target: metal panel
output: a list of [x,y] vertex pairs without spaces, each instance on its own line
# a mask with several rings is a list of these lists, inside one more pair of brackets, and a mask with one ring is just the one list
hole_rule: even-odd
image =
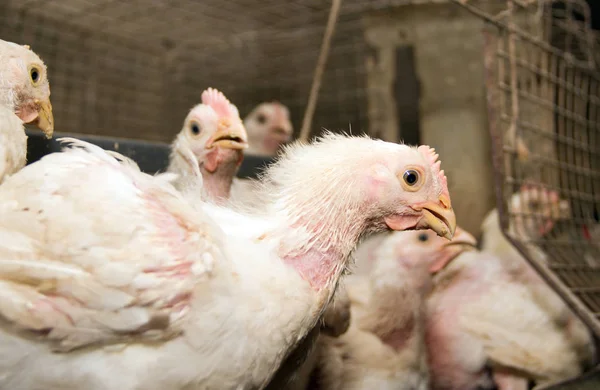
[[[61,137],[73,137],[99,146],[107,150],[116,151],[136,161],[142,171],[151,174],[164,171],[168,164],[168,158],[170,150],[167,143],[150,142],[130,139],[93,136],[82,134],[55,133],[54,139],[49,140],[43,135],[37,131],[28,131],[28,149],[27,154],[28,164],[35,162],[47,154],[60,151],[62,148],[57,139]],[[266,158],[250,155],[246,155],[238,172],[237,176],[241,178],[253,178],[274,160]]]

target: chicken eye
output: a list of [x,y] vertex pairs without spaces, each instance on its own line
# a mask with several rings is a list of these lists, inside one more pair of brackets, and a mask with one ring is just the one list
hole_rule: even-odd
[[32,81],[34,84],[38,82],[40,78],[40,72],[38,68],[34,67],[33,66],[30,70],[30,77]]
[[420,235],[419,233],[418,240],[422,242],[426,242],[428,240],[429,236],[425,233],[421,233]]
[[265,123],[267,118],[266,117],[264,114],[259,114],[257,117],[257,122],[258,120],[259,124],[263,124]]
[[196,123],[192,123],[190,128],[192,133],[192,134],[196,135],[200,134],[200,128],[198,124]]
[[417,171],[413,170],[406,170],[403,175],[403,179],[407,185],[412,186],[413,186],[417,184],[419,180],[419,174]]

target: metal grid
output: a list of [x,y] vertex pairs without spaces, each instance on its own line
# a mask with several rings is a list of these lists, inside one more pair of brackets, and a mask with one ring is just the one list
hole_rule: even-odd
[[[590,20],[589,8],[584,1],[519,0],[504,1],[505,8],[500,14],[488,12],[484,2],[456,0],[489,23],[486,29],[485,59],[488,108],[497,190],[497,200],[502,231],[547,281],[593,330],[596,335],[600,335],[600,235],[598,215],[600,211],[600,75],[596,63],[596,37],[589,26]],[[526,182],[538,188],[556,191],[567,203],[546,213],[543,203],[550,203],[549,197],[542,198],[540,207],[529,212],[518,212],[510,206],[510,199]],[[533,231],[550,220],[556,221],[554,231],[541,237]],[[512,225],[526,227],[522,229],[508,228]]]
[[[279,100],[290,108],[294,129],[299,131],[330,7],[330,1],[312,0],[281,1],[277,0],[194,1],[190,0],[8,0],[0,3],[0,38],[30,45],[48,64],[57,131],[122,136],[157,141],[170,141],[190,108],[199,101],[201,91],[209,86],[222,90],[244,115],[262,101]],[[367,51],[360,17],[366,11],[407,4],[444,2],[448,0],[377,0],[371,1],[345,0],[342,5],[313,121],[314,129],[369,131],[368,113],[365,61]]]

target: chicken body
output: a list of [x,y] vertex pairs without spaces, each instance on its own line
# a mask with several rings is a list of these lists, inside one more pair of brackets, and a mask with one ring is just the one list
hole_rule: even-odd
[[340,389],[370,389],[374,388],[408,390],[429,388],[429,374],[424,337],[425,296],[431,289],[430,272],[444,266],[465,249],[459,242],[471,246],[475,244],[474,238],[458,228],[452,245],[448,245],[446,240],[438,239],[433,232],[397,232],[385,237],[375,252],[370,271],[366,274],[348,277],[347,283],[352,305],[352,317],[351,326],[347,333],[336,339],[322,335],[318,348],[319,355],[316,373],[319,388],[329,390]]
[[[117,161],[114,154],[82,141],[69,140],[76,148],[48,155],[13,175],[0,188],[0,278],[0,310],[3,326],[0,336],[0,389],[117,389],[128,390],[255,389],[264,387],[288,352],[315,327],[356,243],[365,231],[385,229],[431,229],[451,239],[455,225],[445,177],[433,149],[426,147],[415,148],[362,138],[327,135],[311,146],[293,146],[267,174],[265,197],[271,201],[268,215],[246,215],[208,203],[190,203],[166,181],[141,173],[134,164]],[[332,175],[318,184],[322,191],[315,191],[315,176]]]
[[24,129],[23,123],[36,123],[50,138],[53,132],[53,122],[52,109],[49,98],[50,91],[46,68],[42,60],[32,51],[28,47],[1,40],[0,42],[0,84],[0,183],[8,176],[19,170],[26,164],[27,138]]
[[[258,210],[264,206],[264,198],[260,196],[259,182],[239,179],[235,177],[243,158],[243,149],[247,147],[247,136],[236,107],[219,91],[210,88],[202,93],[202,103],[194,107],[185,119],[183,128],[173,141],[168,172],[179,174],[173,183],[188,196],[191,201],[196,201],[202,198],[224,205],[231,203],[249,209]],[[328,334],[343,333],[347,328],[349,320],[349,306],[330,304],[325,311],[322,328]],[[291,362],[285,362],[275,376],[273,384],[279,386],[290,381],[294,381],[295,372],[303,359],[302,349],[311,350],[315,338],[308,337],[297,353],[291,353]],[[201,177],[201,181],[196,180]]]
[[434,292],[430,298],[428,319],[427,342],[430,352],[430,364],[435,389],[463,389],[494,388],[488,364],[499,370],[504,382],[509,382],[506,377],[508,373],[526,383],[526,379],[545,381],[574,376],[581,372],[576,351],[571,346],[567,334],[559,328],[536,301],[531,291],[526,285],[516,282],[499,258],[483,252],[475,252],[463,254],[436,277]]
[[[580,320],[574,316],[556,293],[552,291],[501,232],[497,211],[495,210],[488,215],[482,227],[484,233],[482,251],[477,253],[464,254],[435,279],[435,289],[430,299],[430,311],[428,323],[428,346],[432,352],[430,357],[435,389],[462,389],[477,388],[478,384],[485,383],[491,388],[491,376],[500,389],[526,388],[528,380],[545,383],[578,375],[593,360],[594,348],[590,333]],[[510,206],[516,216],[508,232],[527,242],[531,253],[543,262],[546,256],[533,243],[552,228],[554,223],[566,210],[555,193],[528,186],[513,196]],[[522,215],[537,215],[539,219],[525,219]]]
[[[580,368],[571,370],[576,372],[587,366],[592,365],[595,358],[595,348],[591,334],[587,328],[567,306],[554,290],[552,290],[521,254],[504,236],[500,230],[497,210],[493,210],[482,223],[483,239],[482,251],[491,253],[497,256],[510,273],[515,281],[523,284],[529,289],[535,301],[552,321],[564,332],[567,338],[571,343],[571,347],[579,357],[576,365]],[[512,197],[510,206],[512,211],[517,215],[509,228],[509,234],[531,242],[526,244],[530,254],[542,262],[547,262],[546,254],[532,242],[548,234],[559,219],[568,217],[570,213],[568,203],[560,199],[556,192],[528,184]],[[536,215],[538,219],[527,219],[518,215]]]

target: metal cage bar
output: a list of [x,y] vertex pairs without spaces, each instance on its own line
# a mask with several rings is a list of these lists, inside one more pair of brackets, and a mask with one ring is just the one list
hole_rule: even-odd
[[[485,80],[498,212],[503,233],[542,277],[592,330],[596,336],[600,336],[600,166],[600,79],[594,50],[597,39],[589,26],[590,14],[586,3],[579,1],[506,1],[506,11],[493,15],[465,0],[455,0],[486,20],[484,52]],[[537,207],[526,208],[524,204]]]

